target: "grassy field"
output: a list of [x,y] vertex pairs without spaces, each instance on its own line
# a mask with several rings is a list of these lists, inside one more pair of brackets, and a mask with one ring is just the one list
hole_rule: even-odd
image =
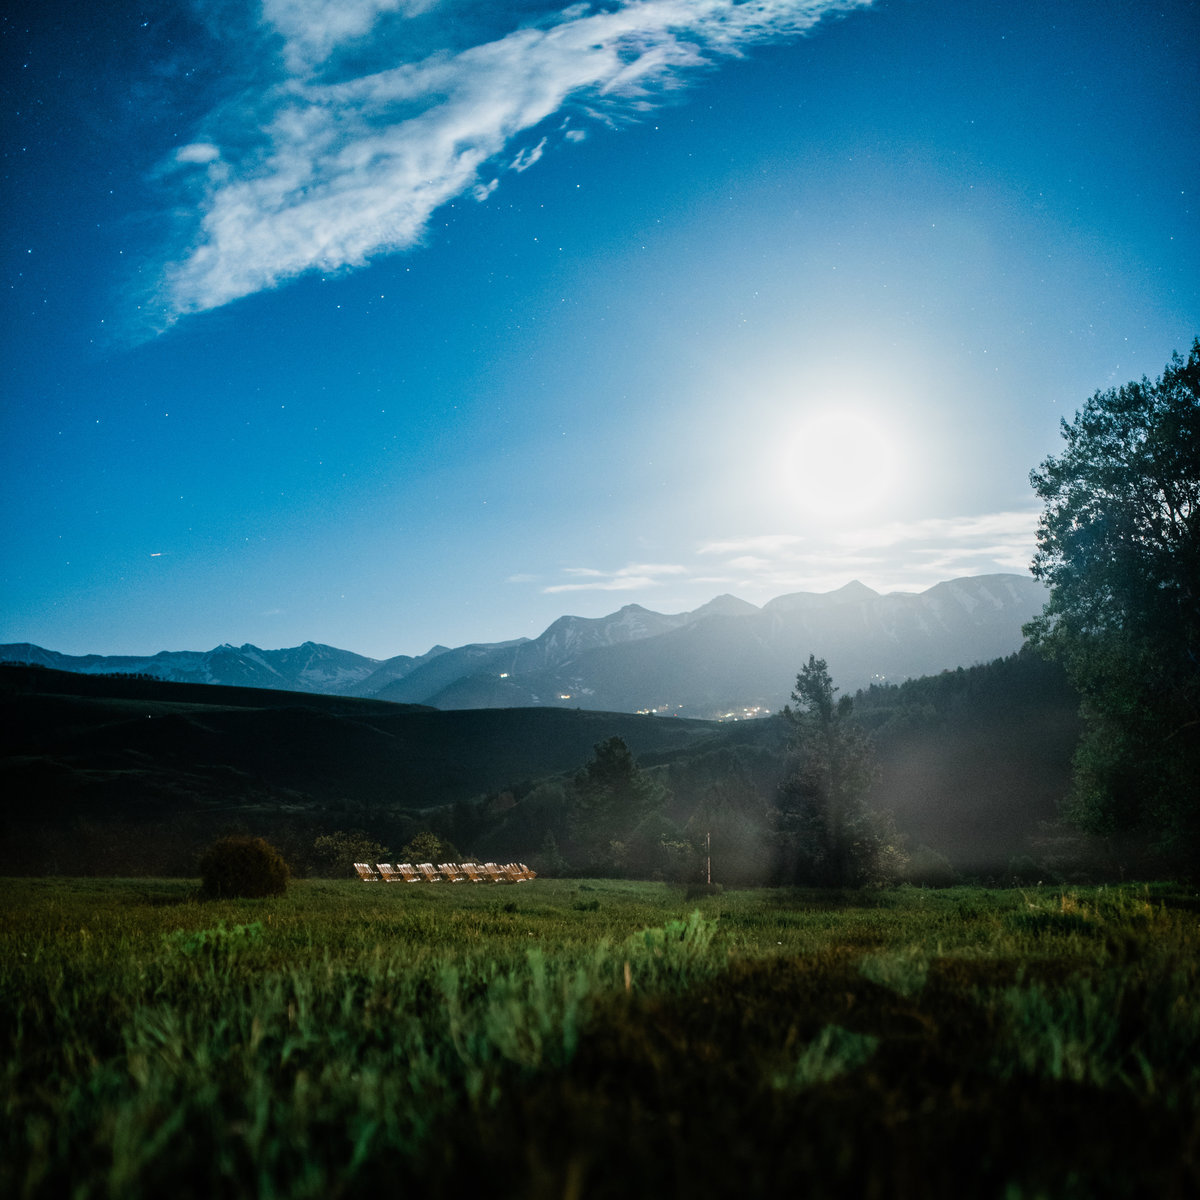
[[332,1197],[368,1195],[575,1197],[767,1195],[782,1189],[808,1197],[1193,1197],[1200,1194],[1200,903],[1182,888],[891,891],[845,894],[749,891],[692,899],[664,885],[544,880],[506,888],[298,882],[280,900],[198,903],[189,881],[0,880],[0,1023],[3,1111],[0,1194],[9,1197]]

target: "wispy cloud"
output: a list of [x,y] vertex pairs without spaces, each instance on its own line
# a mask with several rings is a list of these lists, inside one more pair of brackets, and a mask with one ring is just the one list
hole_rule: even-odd
[[437,0],[262,0],[263,20],[284,38],[284,56],[288,69],[295,74],[303,74],[325,62],[337,47],[354,42],[368,34],[381,16],[393,13],[414,18],[437,6]]
[[751,556],[758,555],[773,555],[790,551],[805,540],[802,536],[791,534],[769,534],[767,535],[753,535],[738,539],[712,541],[702,544],[699,549],[700,553],[705,554]]
[[689,575],[689,570],[686,566],[675,564],[634,564],[612,571],[604,571],[591,568],[566,568],[563,573],[573,578],[573,582],[545,586],[541,590],[547,594],[587,591],[638,591],[654,588],[662,585],[664,577],[676,577]]
[[[419,244],[433,211],[462,194],[485,200],[504,171],[525,171],[559,143],[580,140],[580,120],[615,118],[646,110],[698,69],[759,42],[806,33],[827,14],[868,6],[873,0],[626,0],[601,6],[584,3],[554,9],[515,28],[497,29],[500,7],[436,0],[263,0],[262,21],[275,55],[273,72],[245,83],[238,102],[216,111],[175,155],[173,179],[199,220],[162,278],[162,302],[168,319],[219,306],[310,271],[360,266],[377,255]],[[555,117],[553,134],[543,124]]]
[[[573,592],[668,592],[672,604],[684,606],[708,600],[714,591],[728,591],[756,603],[796,591],[826,592],[857,579],[880,592],[924,590],[944,580],[973,575],[1027,571],[1033,555],[1039,510],[1029,509],[951,518],[935,518],[799,534],[780,533],[713,540],[699,545],[692,563],[636,563],[614,570],[578,567],[564,569],[565,581],[540,585],[542,594]],[[534,576],[513,576],[513,581],[534,582]]]
[[791,535],[762,535],[708,542],[698,551],[736,576],[737,585],[754,593],[788,590],[821,590],[842,585],[854,576],[881,590],[924,588],[947,578],[1004,571],[1021,572],[1027,570],[1033,554],[1039,510],[1028,509],[962,517],[936,518],[832,530],[802,539]]

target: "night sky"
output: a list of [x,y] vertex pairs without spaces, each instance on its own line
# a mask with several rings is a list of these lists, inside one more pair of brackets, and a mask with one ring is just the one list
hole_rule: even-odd
[[657,0],[562,7],[518,0],[296,0],[75,4],[47,0],[3,21],[3,533],[0,638],[78,654],[324,642],[378,657],[536,634],[562,612],[596,617],[631,602],[676,613],[727,591],[757,604],[793,590],[826,591],[856,578],[879,590],[916,590],[959,575],[1028,569],[1038,513],[1027,473],[1062,443],[1057,428],[1092,392],[1160,371],[1200,330],[1200,7],[1191,0],[1156,2]]

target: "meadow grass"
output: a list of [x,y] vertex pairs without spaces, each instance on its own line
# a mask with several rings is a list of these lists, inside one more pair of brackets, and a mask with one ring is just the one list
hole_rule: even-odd
[[200,902],[189,880],[0,880],[0,1035],[3,1039],[0,1194],[13,1197],[348,1196],[379,1186],[443,1197],[481,1189],[504,1196],[759,1195],[785,1186],[815,1196],[1060,1198],[1200,1195],[1200,920],[1196,896],[1173,886],[1006,891],[728,892],[695,900],[664,884],[547,880],[509,887],[300,881],[275,900]]

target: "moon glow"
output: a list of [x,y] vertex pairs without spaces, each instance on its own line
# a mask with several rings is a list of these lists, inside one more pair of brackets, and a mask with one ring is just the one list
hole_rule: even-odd
[[845,516],[862,516],[884,503],[896,482],[897,448],[877,423],[857,413],[830,411],[808,420],[798,429],[791,446],[789,469],[791,494],[803,510],[832,520]]

